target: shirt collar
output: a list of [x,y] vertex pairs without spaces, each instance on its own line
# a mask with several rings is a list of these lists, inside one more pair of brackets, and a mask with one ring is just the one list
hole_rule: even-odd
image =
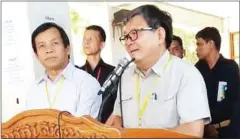
[[[170,55],[171,56],[168,50],[167,49],[164,53],[157,62],[158,63],[154,63],[156,64],[154,65],[148,70],[146,75],[150,74],[149,73],[153,71],[155,73],[159,76],[162,76],[164,72],[165,65],[167,66],[170,64],[167,62],[171,62],[169,60]],[[136,68],[136,64],[135,67],[133,71],[133,75],[135,73],[142,75],[140,76],[143,76],[143,74],[140,70]]]
[[207,63],[206,61],[206,63],[207,67],[211,70],[213,70],[217,68],[220,63],[221,65],[222,61],[226,60],[225,59],[222,54],[220,54],[218,59],[216,63],[212,69],[210,69]]
[[[92,71],[91,67],[88,61],[86,59],[85,65],[83,67],[87,69],[87,71]],[[106,65],[102,59],[101,57],[100,60],[94,70],[98,68],[98,67],[102,67],[102,66]]]
[[163,76],[163,72],[164,73],[166,69],[164,69],[168,67],[166,66],[169,66],[170,61],[169,60],[171,59],[168,59],[172,57],[171,56],[168,50],[166,50],[163,55],[152,68],[154,72],[158,74],[159,76]]
[[[63,70],[56,78],[54,82],[58,82],[56,81],[60,80],[61,77],[64,77],[64,79],[72,79],[73,75],[74,74],[72,74],[75,67],[74,66],[70,61],[65,68]],[[42,77],[39,78],[41,79],[37,80],[38,85],[39,84],[43,82],[44,81],[48,81],[50,80],[47,75],[46,70],[45,73]]]
[[225,59],[221,53],[218,60],[219,61],[221,61]]

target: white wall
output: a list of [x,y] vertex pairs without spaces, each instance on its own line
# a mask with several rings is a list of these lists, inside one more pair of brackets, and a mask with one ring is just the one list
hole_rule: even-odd
[[[2,37],[2,76],[2,121],[6,121],[14,115],[19,112],[23,109],[25,105],[24,100],[26,91],[34,79],[34,75],[32,54],[30,37],[30,33],[28,21],[28,7],[27,3],[21,2],[16,2],[12,3],[8,2],[3,2],[2,8],[2,30],[3,28]],[[17,98],[19,98],[19,104],[15,103]]]
[[[116,27],[112,27],[112,25],[111,26],[111,36],[112,52],[113,64],[116,65],[118,64],[120,59],[124,57],[129,57],[129,56],[126,51],[124,45],[123,46],[119,40],[120,35],[121,37],[121,28],[114,26]],[[114,19],[114,15],[113,14],[119,10],[121,9],[114,7],[110,7],[109,9],[109,13],[112,13],[110,14],[109,23],[110,21],[111,25]]]
[[238,12],[238,17],[233,18],[229,17],[228,20],[229,18],[229,22],[230,22],[228,27],[230,32],[239,32],[239,14]]

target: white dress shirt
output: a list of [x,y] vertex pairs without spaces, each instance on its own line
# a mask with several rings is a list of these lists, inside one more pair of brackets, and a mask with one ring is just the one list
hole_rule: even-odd
[[[170,55],[168,51],[165,51],[164,55],[162,56],[152,68],[147,71],[146,75],[143,75],[136,67],[136,65],[130,66],[124,73],[122,77],[122,98],[123,114],[124,126],[130,128],[172,128],[178,126],[178,125],[195,121],[195,120],[204,119],[206,125],[211,121],[211,118],[208,103],[206,88],[203,78],[198,70],[191,64],[177,57]],[[150,92],[152,97],[149,97],[147,105],[142,117],[142,124],[139,124],[138,119],[138,112],[143,107],[144,101],[146,97]],[[121,116],[120,108],[119,93],[115,103],[114,110],[113,114]],[[136,86],[137,76],[139,76],[139,81],[140,107],[137,102],[136,91],[138,87]],[[160,79],[157,83],[157,79]]]
[[[73,64],[69,62],[65,69],[60,73],[54,81],[52,81],[48,78],[46,74],[34,83],[31,88],[27,95],[26,106],[27,110],[34,109],[56,109],[62,111],[66,111],[70,112],[73,116],[79,117],[85,115],[89,115],[95,118],[97,117],[102,100],[102,97],[97,95],[100,88],[100,85],[96,79],[86,72],[80,69],[75,68]],[[47,85],[47,90],[46,88]]]

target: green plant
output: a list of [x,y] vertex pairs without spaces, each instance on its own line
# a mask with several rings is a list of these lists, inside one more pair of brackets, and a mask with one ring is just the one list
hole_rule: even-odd
[[71,28],[76,36],[77,35],[80,33],[83,34],[84,31],[86,26],[89,25],[89,21],[85,18],[81,18],[76,10],[70,9],[71,24]]
[[79,29],[78,26],[79,21],[79,17],[78,13],[74,10],[70,9],[71,24],[71,27],[74,33],[74,34],[78,34]]

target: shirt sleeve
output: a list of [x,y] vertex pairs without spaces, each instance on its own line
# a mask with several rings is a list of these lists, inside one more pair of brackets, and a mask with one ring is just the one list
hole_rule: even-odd
[[180,124],[182,124],[192,122],[196,120],[204,119],[206,124],[210,123],[211,119],[210,113],[207,96],[206,86],[202,76],[201,75],[197,69],[194,66],[188,67],[182,77],[182,80],[180,84],[180,88],[177,97],[177,109],[179,114],[180,120]]
[[96,79],[90,75],[86,74],[85,75],[83,78],[84,80],[82,84],[81,83],[80,94],[79,98],[80,97],[79,101],[77,105],[77,109],[76,116],[80,117],[81,116],[85,115],[89,115],[94,118],[97,118],[99,112],[100,106],[102,102],[102,96],[97,94],[100,89],[100,85]]

